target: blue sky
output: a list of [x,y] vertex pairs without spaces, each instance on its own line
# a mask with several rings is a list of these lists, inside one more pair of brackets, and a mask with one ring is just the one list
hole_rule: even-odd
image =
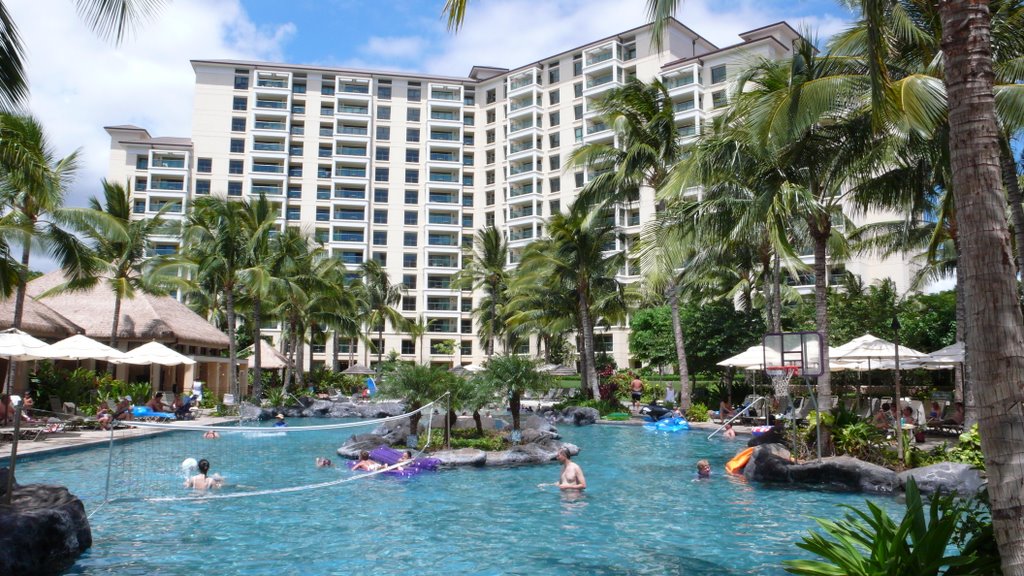
[[[99,193],[99,181],[108,174],[110,141],[103,126],[134,123],[156,136],[191,136],[194,81],[191,59],[234,59],[410,71],[464,77],[473,65],[516,67],[646,23],[645,0],[471,0],[465,28],[457,34],[449,33],[441,16],[443,0],[397,0],[378,2],[355,0],[174,0],[117,46],[97,38],[76,15],[73,1],[3,0],[18,25],[26,45],[31,96],[29,109],[44,125],[57,153],[62,156],[79,149],[82,166],[68,196],[70,205],[84,205],[88,198]],[[720,46],[739,42],[738,33],[783,20],[824,38],[846,26],[852,14],[831,0],[765,0],[761,1],[685,0],[676,16],[685,24]]]

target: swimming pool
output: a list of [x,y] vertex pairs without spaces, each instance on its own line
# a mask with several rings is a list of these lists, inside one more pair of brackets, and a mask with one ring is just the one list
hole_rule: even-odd
[[[807,516],[839,516],[838,503],[862,506],[865,495],[824,493],[753,486],[723,473],[724,463],[744,445],[741,441],[707,440],[702,432],[656,433],[634,426],[560,427],[563,437],[583,449],[576,460],[583,468],[590,488],[578,498],[536,485],[557,480],[559,465],[498,469],[461,469],[422,474],[412,479],[373,477],[314,491],[235,499],[159,503],[131,502],[110,504],[92,517],[94,545],[70,571],[76,574],[470,574],[782,574],[780,560],[807,556],[793,544],[815,523]],[[62,483],[82,498],[91,513],[102,498],[107,450],[92,449],[19,461],[18,482]],[[292,441],[284,451],[319,478],[348,471],[313,469],[312,460],[321,448],[308,452]],[[693,482],[696,460],[709,458],[714,471],[711,480]],[[269,475],[295,473],[291,460],[258,472]],[[877,498],[884,508],[897,513],[902,507],[893,499]],[[152,441],[154,445],[181,446],[169,434]],[[227,435],[217,442],[217,450],[235,449]],[[220,469],[225,476],[253,473]],[[317,434],[289,435],[289,441]]]

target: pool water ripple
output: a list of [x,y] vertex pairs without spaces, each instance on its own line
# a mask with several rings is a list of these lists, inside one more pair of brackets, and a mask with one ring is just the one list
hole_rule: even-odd
[[[780,560],[808,556],[794,545],[814,524],[810,516],[838,517],[840,503],[863,506],[864,496],[752,486],[724,473],[724,463],[744,445],[740,441],[706,440],[700,432],[665,434],[624,426],[561,427],[562,436],[583,448],[576,460],[584,469],[590,489],[580,496],[537,485],[557,480],[558,464],[504,469],[457,469],[405,479],[374,477],[313,491],[248,498],[168,503],[125,502],[108,505],[92,518],[94,545],[71,570],[76,574],[274,574],[478,574],[715,575],[782,574]],[[102,499],[104,473],[97,473],[97,461],[105,464],[106,450],[89,450],[26,460],[18,466],[18,481],[67,484],[93,511]],[[297,471],[303,481],[350,474],[347,470],[314,470],[312,457],[325,454],[322,437],[305,446],[302,434],[260,444],[261,450],[280,450],[279,465],[260,470],[232,470],[230,460],[221,456],[219,472],[229,477],[284,486]],[[175,454],[182,442],[158,439],[146,448],[148,454]],[[694,481],[696,460],[707,457],[714,471],[711,480]],[[901,505],[889,498],[874,498],[886,509],[898,513]],[[165,490],[180,490],[179,476]],[[231,450],[223,438],[214,450]]]

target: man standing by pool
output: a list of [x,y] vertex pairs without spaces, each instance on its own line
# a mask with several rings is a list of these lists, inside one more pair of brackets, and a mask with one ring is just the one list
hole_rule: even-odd
[[632,407],[634,412],[639,409],[641,399],[644,386],[643,382],[639,377],[634,375],[630,385],[631,389],[632,403]]
[[561,490],[582,490],[586,489],[586,481],[581,467],[572,461],[568,449],[563,447],[558,450],[557,459],[563,466],[559,481],[557,485]]

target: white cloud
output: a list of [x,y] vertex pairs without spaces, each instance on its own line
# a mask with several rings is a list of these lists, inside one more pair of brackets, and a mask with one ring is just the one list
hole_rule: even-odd
[[134,124],[149,130],[154,136],[190,136],[194,78],[190,58],[216,58],[281,60],[283,44],[296,32],[293,24],[284,24],[272,29],[259,28],[249,19],[238,0],[180,0],[167,4],[155,18],[145,23],[118,47],[99,39],[78,18],[72,2],[39,2],[35,0],[6,0],[6,4],[18,26],[28,51],[27,65],[31,94],[28,110],[43,122],[49,137],[61,156],[81,147],[83,166],[69,196],[70,205],[84,205],[87,198],[98,193],[100,179],[106,176],[109,159],[109,138],[102,128],[107,125]]

